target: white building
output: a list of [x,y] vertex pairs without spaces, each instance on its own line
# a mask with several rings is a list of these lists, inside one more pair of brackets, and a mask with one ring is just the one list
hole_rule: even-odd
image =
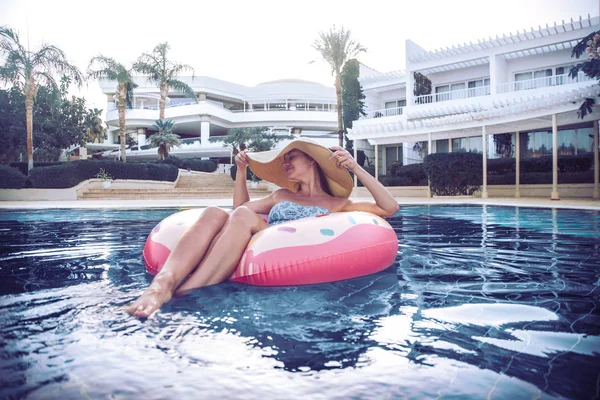
[[[182,137],[182,146],[173,150],[173,154],[181,156],[208,157],[230,157],[231,150],[223,147],[222,143],[209,143],[209,137],[226,135],[227,129],[245,127],[266,126],[272,130],[309,136],[338,138],[331,133],[337,132],[337,119],[335,89],[313,82],[292,79],[267,82],[251,87],[241,85],[205,76],[178,77],[193,89],[197,96],[197,102],[179,93],[169,93],[165,111],[165,118],[175,121],[174,132]],[[136,82],[139,86],[134,90],[133,107],[126,111],[126,129],[128,134],[136,138],[139,147],[146,147],[149,136],[155,132],[152,127],[158,118],[159,89],[144,77],[137,77]],[[92,151],[100,149],[117,148],[119,141],[119,120],[115,100],[116,82],[108,80],[100,80],[100,87],[107,97],[106,121],[109,127],[108,137],[103,144],[88,144],[88,149]],[[138,152],[148,154],[148,158],[156,158],[156,149]],[[135,150],[131,155],[136,156]]]
[[[406,65],[398,71],[381,73],[362,65],[359,79],[364,92],[368,115],[353,123],[353,128],[348,135],[350,139],[357,140],[355,148],[363,149],[376,166],[376,175],[385,174],[393,161],[406,165],[420,161],[429,152],[478,151],[487,150],[484,160],[484,178],[486,175],[486,159],[497,157],[493,143],[493,134],[510,134],[518,165],[520,157],[534,157],[547,154],[554,154],[554,180],[551,197],[558,199],[556,164],[558,155],[597,151],[598,130],[596,121],[600,116],[600,108],[594,106],[594,112],[583,120],[577,118],[577,110],[585,98],[598,96],[600,89],[597,82],[580,73],[574,80],[567,75],[571,66],[584,60],[571,58],[571,51],[578,41],[592,32],[600,30],[600,19],[587,17],[577,20],[539,27],[434,51],[425,50],[410,40],[406,40]],[[415,96],[415,74],[423,74],[431,83],[431,94]],[[485,178],[481,195],[487,198],[487,186]],[[598,198],[598,186],[596,182],[593,197]],[[518,176],[515,195],[519,196]]]

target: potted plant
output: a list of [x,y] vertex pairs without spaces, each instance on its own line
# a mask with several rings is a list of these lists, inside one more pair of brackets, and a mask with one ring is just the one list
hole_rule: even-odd
[[110,174],[109,174],[102,168],[101,168],[95,177],[101,180],[103,184],[104,189],[106,189],[110,188],[113,178]]

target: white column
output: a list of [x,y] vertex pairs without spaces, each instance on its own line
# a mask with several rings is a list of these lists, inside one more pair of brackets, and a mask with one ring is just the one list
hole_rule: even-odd
[[79,158],[80,160],[84,160],[87,159],[87,147],[83,146],[80,146],[79,149]]
[[414,72],[412,71],[407,71],[406,74],[407,79],[406,82],[406,103],[408,107],[409,107],[413,106],[414,102],[413,98],[414,96],[414,87],[415,83],[414,76]]
[[379,160],[379,153],[378,144],[375,144],[375,177],[378,181]]
[[594,121],[593,141],[594,165],[594,180],[593,199],[600,199],[599,186],[599,154],[598,150],[599,140],[599,132],[598,128],[599,128],[598,120]]
[[487,187],[487,138],[486,125],[482,126],[482,138],[483,160],[483,181],[482,198],[488,198]]
[[556,114],[552,114],[552,147],[553,145],[552,153],[553,157],[552,166],[552,172],[553,180],[552,187],[551,200],[559,200],[558,186],[558,151],[557,118]]
[[449,153],[452,153],[453,151],[452,139],[450,138],[448,139],[449,143]]
[[432,154],[433,153],[432,144],[432,132],[428,133],[428,154]]
[[[357,140],[354,140],[354,159],[356,160],[358,159],[357,154],[357,150],[356,143],[357,145]],[[357,178],[355,174],[354,175],[354,188],[357,188]]]
[[516,157],[515,174],[515,198],[520,198],[520,132],[515,132],[516,138],[516,146],[515,148],[516,152],[515,159]]
[[107,111],[115,110],[116,108],[116,104],[114,98],[114,94],[107,94]]
[[206,115],[201,115],[201,135],[200,133],[201,141],[201,146],[208,146],[209,142],[210,132],[210,116]]
[[145,145],[146,143],[146,128],[140,127],[142,128],[137,128],[137,137],[138,145],[141,146]]

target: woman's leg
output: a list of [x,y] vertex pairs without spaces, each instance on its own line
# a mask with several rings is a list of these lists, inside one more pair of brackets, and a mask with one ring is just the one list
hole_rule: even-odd
[[225,211],[217,207],[208,207],[201,216],[181,237],[165,263],[150,285],[137,300],[126,307],[126,311],[132,315],[140,317],[147,317],[169,300],[177,287],[200,263],[206,254],[214,240],[219,234],[228,220],[229,214]]
[[243,206],[235,209],[230,216],[225,225],[220,236],[216,241],[198,267],[187,281],[178,288],[176,293],[181,293],[193,289],[222,282],[229,278],[237,266],[244,251],[253,234],[268,227],[268,224],[257,214],[253,211]]

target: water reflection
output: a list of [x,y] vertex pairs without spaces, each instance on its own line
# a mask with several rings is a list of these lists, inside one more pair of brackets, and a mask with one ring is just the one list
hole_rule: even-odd
[[93,218],[91,214],[50,215],[0,215],[0,258],[0,349],[3,361],[0,374],[0,397],[190,397],[205,392],[217,397],[265,398],[276,392],[283,398],[332,398],[435,397],[490,398],[541,397],[591,398],[598,393],[600,320],[597,310],[600,279],[598,249],[597,213],[522,209],[507,207],[405,207],[390,221],[400,238],[398,263],[380,274],[352,280],[304,287],[262,288],[227,283],[199,290],[186,297],[174,299],[152,318],[142,321],[128,317],[118,307],[134,299],[149,282],[139,255],[147,234],[156,223],[174,210],[134,212],[129,220],[125,211]]

